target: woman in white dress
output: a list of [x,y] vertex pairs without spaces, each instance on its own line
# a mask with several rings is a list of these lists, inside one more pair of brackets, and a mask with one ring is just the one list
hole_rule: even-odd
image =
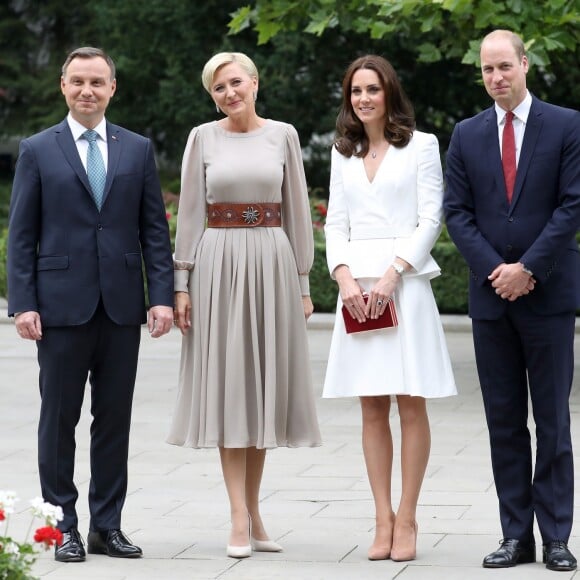
[[[369,559],[411,560],[415,558],[417,533],[416,508],[430,450],[430,431],[425,399],[457,394],[440,318],[429,281],[441,273],[430,252],[441,230],[443,187],[438,143],[435,136],[417,131],[412,107],[405,95],[393,67],[382,57],[371,55],[356,59],[349,67],[343,81],[343,102],[337,121],[337,136],[332,151],[330,194],[325,230],[329,271],[340,287],[323,397],[361,397],[363,451],[376,511],[375,538],[368,552]],[[396,396],[402,436],[401,451],[402,494],[395,516],[391,495],[393,444],[389,421],[392,395]],[[360,322],[383,315],[390,299],[394,301],[399,323],[397,327],[347,335],[341,310],[344,303],[350,316]]]
[[259,117],[254,106],[258,89],[258,73],[252,60],[240,53],[218,53],[207,62],[202,73],[202,83],[225,118],[193,128],[184,153],[175,250],[175,320],[183,335],[178,396],[168,442],[193,448],[218,447],[231,510],[232,527],[226,554],[241,559],[256,551],[279,551],[283,548],[268,538],[259,510],[259,493],[267,448],[321,445],[309,364],[306,321],[314,309],[309,295],[308,274],[313,261],[313,237],[306,183],[297,133],[291,125]]

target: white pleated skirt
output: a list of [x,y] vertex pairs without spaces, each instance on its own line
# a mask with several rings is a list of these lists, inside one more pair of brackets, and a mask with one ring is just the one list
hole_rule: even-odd
[[[346,333],[341,310],[342,302],[339,295],[323,392],[324,398],[391,395],[399,394],[432,398],[445,397],[458,394],[441,321],[431,287],[429,276],[419,276],[405,275],[400,282],[394,298],[399,323],[397,327],[353,334]],[[366,291],[370,291],[377,279],[368,278],[357,280]]]

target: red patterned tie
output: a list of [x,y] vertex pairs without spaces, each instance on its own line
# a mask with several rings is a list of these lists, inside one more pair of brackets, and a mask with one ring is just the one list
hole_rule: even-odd
[[516,176],[516,166],[515,139],[514,130],[512,121],[514,116],[513,112],[507,111],[505,118],[505,123],[502,140],[502,164],[508,201],[511,203]]

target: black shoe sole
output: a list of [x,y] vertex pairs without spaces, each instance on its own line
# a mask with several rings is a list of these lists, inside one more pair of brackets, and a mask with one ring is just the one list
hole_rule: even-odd
[[123,558],[128,559],[133,558],[133,559],[142,557],[142,553],[129,554],[125,555],[117,554],[111,554],[104,550],[93,548],[89,548],[87,551],[88,554],[104,555],[115,558]]
[[509,568],[514,567],[521,564],[528,564],[537,562],[534,557],[534,559],[528,558],[524,558],[526,559],[521,559],[516,562],[507,564],[496,564],[484,563],[481,565],[485,568],[491,568],[495,569],[500,568]]
[[556,571],[573,571],[577,569],[577,566],[559,566],[546,564],[546,568],[549,570]]
[[64,557],[60,558],[56,556],[54,557],[55,561],[64,563],[73,562],[83,562],[87,559],[86,558],[85,556],[76,556]]
[[509,568],[514,567],[518,564],[514,563],[510,564],[488,564],[484,563],[481,565],[485,568],[495,569],[502,568]]

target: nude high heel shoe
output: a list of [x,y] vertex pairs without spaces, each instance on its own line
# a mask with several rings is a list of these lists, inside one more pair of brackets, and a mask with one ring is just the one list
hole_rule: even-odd
[[395,528],[393,536],[393,544],[391,552],[391,560],[399,562],[414,560],[416,557],[416,546],[418,530],[418,525],[416,521],[410,527],[406,526],[403,534]]
[[[252,553],[252,547],[251,543],[249,545],[241,546],[235,546],[228,544],[227,546],[226,553],[228,557],[239,559],[250,557]],[[251,542],[251,519],[248,516],[248,528],[249,538]]]
[[368,549],[367,556],[370,561],[385,560],[390,558],[392,546],[395,520],[395,515],[391,513],[386,524],[380,523],[382,524],[377,523],[375,527],[375,539],[372,546]]

